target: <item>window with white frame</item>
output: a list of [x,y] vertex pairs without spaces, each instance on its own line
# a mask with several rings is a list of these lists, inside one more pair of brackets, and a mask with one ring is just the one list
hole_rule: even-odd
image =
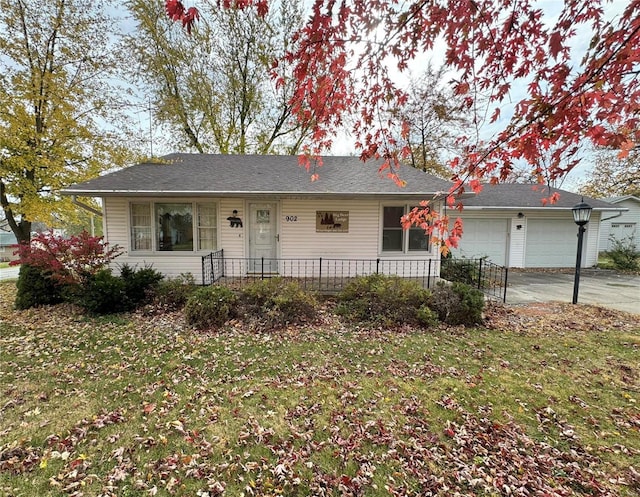
[[413,226],[407,230],[402,229],[401,220],[402,216],[410,212],[413,206],[408,205],[391,205],[383,206],[382,225],[382,252],[389,253],[411,253],[426,252],[430,250],[429,235],[421,228]]
[[147,251],[151,250],[152,237],[151,208],[151,203],[132,203],[130,206],[131,222],[131,251]]
[[198,250],[215,250],[217,247],[217,212],[216,205],[212,203],[197,203],[198,239]]
[[134,202],[130,204],[131,246],[131,251],[160,251],[164,252],[185,251],[204,250],[215,250],[217,246],[217,205],[212,202],[191,203],[181,202]]

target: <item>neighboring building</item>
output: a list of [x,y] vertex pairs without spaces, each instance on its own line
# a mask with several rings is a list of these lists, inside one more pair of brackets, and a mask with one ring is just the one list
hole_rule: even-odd
[[[464,208],[460,215],[464,223],[464,232],[459,248],[453,251],[454,256],[471,258],[486,257],[496,264],[518,268],[551,268],[574,267],[576,263],[577,241],[577,225],[573,222],[572,207],[582,201],[582,196],[571,192],[548,188],[543,185],[519,184],[499,184],[495,185],[484,185],[482,192],[474,197],[463,200]],[[582,267],[591,267],[597,264],[601,225],[600,220],[619,210],[615,205],[596,199],[584,198],[585,202],[593,207],[590,221],[587,225],[583,244]],[[543,205],[542,199],[550,197],[553,192],[558,192],[560,196],[558,203]]]
[[17,240],[14,234],[11,232],[0,231],[0,262],[5,262],[14,260],[18,258],[14,253],[17,248]]
[[615,206],[618,212],[610,214],[603,219],[601,224],[599,250],[606,251],[613,249],[613,239],[621,241],[628,241],[633,243],[639,251],[640,249],[640,198],[630,195],[603,199]]
[[421,229],[402,230],[399,218],[422,200],[432,199],[436,194],[449,191],[451,183],[409,167],[402,168],[401,175],[407,184],[401,188],[378,172],[379,164],[364,163],[355,157],[324,157],[322,166],[317,168],[319,180],[311,182],[311,174],[298,164],[298,156],[172,154],[162,158],[163,163],[143,163],[70,187],[62,193],[69,195],[100,197],[102,201],[104,236],[111,246],[120,245],[126,252],[115,261],[132,265],[152,264],[154,268],[169,276],[191,273],[200,280],[203,256],[223,248],[225,258],[261,259],[344,259],[421,262],[430,261],[431,276],[439,274],[440,254]]

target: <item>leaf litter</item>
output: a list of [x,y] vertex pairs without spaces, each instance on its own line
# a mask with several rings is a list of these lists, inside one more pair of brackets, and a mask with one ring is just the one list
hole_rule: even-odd
[[[408,329],[365,329],[344,324],[326,308],[317,323],[265,333],[248,332],[240,322],[231,322],[224,329],[196,332],[187,327],[180,312],[130,314],[109,319],[89,319],[67,305],[17,312],[10,309],[14,288],[6,284],[0,286],[0,339],[2,404],[0,408],[0,495],[34,495],[31,481],[51,495],[195,495],[203,497],[222,495],[413,496],[477,495],[600,496],[633,495],[640,491],[640,413],[636,401],[640,387],[637,362],[629,361],[640,348],[640,321],[634,316],[593,307],[555,303],[525,307],[489,306],[484,329],[444,328],[429,331]],[[552,368],[574,380],[588,378],[586,387],[559,399],[550,394],[544,402],[516,400],[504,407],[490,393],[489,377],[520,376],[523,384],[541,397],[547,394],[549,380],[540,373]],[[595,337],[616,342],[601,363],[582,366],[570,356],[580,352],[571,341]],[[507,356],[493,339],[494,335],[505,341],[526,340],[527,355]],[[551,344],[568,340],[568,357],[547,353]],[[616,388],[615,407],[604,409],[596,400]]]

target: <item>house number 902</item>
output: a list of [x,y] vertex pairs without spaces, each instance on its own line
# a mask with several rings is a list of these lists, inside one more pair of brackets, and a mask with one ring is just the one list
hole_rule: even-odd
[[298,216],[296,215],[286,215],[285,218],[286,222],[297,222],[298,220]]

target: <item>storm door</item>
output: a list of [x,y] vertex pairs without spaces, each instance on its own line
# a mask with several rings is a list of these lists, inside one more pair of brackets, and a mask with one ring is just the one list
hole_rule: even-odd
[[251,203],[249,206],[249,255],[250,259],[249,266],[249,272],[256,273],[278,273],[277,248],[277,216],[276,218],[277,207],[275,203]]

